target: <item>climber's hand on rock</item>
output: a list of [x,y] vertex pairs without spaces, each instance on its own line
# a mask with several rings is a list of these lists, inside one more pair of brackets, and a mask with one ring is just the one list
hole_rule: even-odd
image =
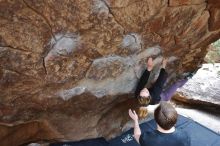
[[154,66],[152,57],[150,57],[147,61],[147,70],[150,71],[153,69],[153,65]]

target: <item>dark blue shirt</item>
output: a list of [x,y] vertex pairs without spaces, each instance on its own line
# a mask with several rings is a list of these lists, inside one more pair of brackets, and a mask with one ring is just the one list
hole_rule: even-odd
[[190,146],[190,140],[188,134],[186,132],[179,130],[176,129],[173,133],[162,133],[157,130],[156,130],[152,132],[146,132],[141,135],[139,141],[141,146]]

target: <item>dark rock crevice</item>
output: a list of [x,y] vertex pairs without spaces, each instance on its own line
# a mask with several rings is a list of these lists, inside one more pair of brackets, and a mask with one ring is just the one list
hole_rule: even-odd
[[42,57],[42,62],[44,63],[42,63],[46,76],[48,74],[47,71],[45,60],[45,56],[43,59]]
[[0,47],[2,48],[6,48],[11,49],[17,51],[21,51],[26,53],[27,52],[36,53],[38,52],[33,52],[29,50],[26,50],[18,47],[14,47],[9,45],[2,46],[2,44]]

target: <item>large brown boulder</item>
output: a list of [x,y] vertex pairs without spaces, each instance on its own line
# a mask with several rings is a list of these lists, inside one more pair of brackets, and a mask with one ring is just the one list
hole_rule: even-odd
[[[128,108],[137,106],[136,100],[132,98],[134,89],[144,67],[146,58],[154,56],[156,67],[152,74],[151,81],[156,76],[163,56],[169,57],[168,71],[170,76],[168,83],[184,72],[196,70],[207,52],[207,46],[220,37],[220,5],[218,0],[136,0],[59,0],[37,0],[0,0],[0,7],[0,120],[3,124],[0,129],[6,136],[0,137],[0,141],[12,137],[16,144],[26,143],[31,141],[64,139],[65,140],[77,140],[101,136],[110,137],[120,133],[120,127],[128,120],[127,113]],[[25,123],[39,121],[38,125],[33,129],[37,132],[37,127],[46,129],[45,131],[41,130],[41,136],[30,130],[16,130],[18,121],[24,128],[32,128]],[[16,137],[17,131],[21,134],[30,135],[23,138]],[[11,131],[15,130],[15,136]],[[3,145],[10,145],[9,142]],[[7,128],[7,124],[12,125]]]

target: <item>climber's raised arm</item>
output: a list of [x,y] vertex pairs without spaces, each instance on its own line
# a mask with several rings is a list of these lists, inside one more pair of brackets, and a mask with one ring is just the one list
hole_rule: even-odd
[[135,97],[138,97],[142,89],[144,88],[148,81],[148,79],[150,75],[151,70],[152,70],[154,65],[153,62],[152,58],[149,58],[147,62],[147,68],[142,75],[139,81],[135,91]]

